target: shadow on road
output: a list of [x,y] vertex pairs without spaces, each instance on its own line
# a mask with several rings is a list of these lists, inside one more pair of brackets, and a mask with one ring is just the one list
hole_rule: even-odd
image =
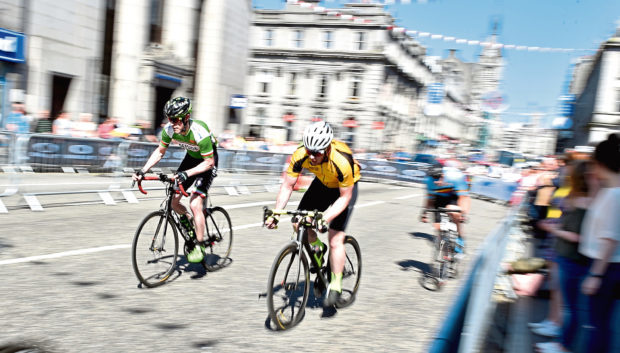
[[418,270],[416,271],[423,274],[427,274],[431,272],[431,267],[429,264],[419,261],[410,259],[408,260],[404,260],[396,262],[400,267],[401,265],[401,270],[406,271],[413,269]]
[[425,239],[431,242],[434,242],[435,238],[435,236],[434,235],[422,232],[413,232],[408,234],[416,238],[420,238]]

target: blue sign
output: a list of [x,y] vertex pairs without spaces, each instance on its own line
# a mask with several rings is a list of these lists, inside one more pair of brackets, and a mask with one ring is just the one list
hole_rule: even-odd
[[0,60],[8,61],[12,62],[21,63],[25,62],[25,36],[24,34],[0,28]]
[[439,104],[442,102],[444,95],[444,84],[442,83],[433,83],[428,86],[428,103],[433,104]]
[[559,98],[560,104],[560,115],[564,117],[569,117],[573,115],[576,98],[577,97],[573,94],[566,94],[568,95],[563,95]]
[[242,109],[246,107],[247,106],[247,102],[248,100],[246,96],[238,94],[235,94],[231,96],[230,103],[230,108],[235,109]]

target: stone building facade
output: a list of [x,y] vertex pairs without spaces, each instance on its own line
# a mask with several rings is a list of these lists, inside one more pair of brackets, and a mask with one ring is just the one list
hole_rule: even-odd
[[0,5],[4,11],[0,27],[21,32],[25,35],[25,62],[16,64],[0,62],[6,74],[0,81],[0,88],[19,90],[24,98],[27,111],[50,110],[53,116],[62,110],[68,111],[75,121],[79,113],[92,113],[96,123],[108,116],[116,117],[121,124],[130,125],[140,121],[148,123],[155,129],[163,120],[162,107],[171,96],[184,95],[193,99],[195,117],[208,121],[213,131],[221,131],[237,119],[235,112],[230,109],[230,96],[243,93],[247,59],[249,22],[252,11],[251,0],[94,0],[90,1],[70,0],[0,0]]
[[359,150],[376,151],[400,148],[411,150],[416,144],[417,133],[423,131],[433,139],[442,133],[461,135],[464,115],[462,105],[447,103],[446,113],[436,119],[422,119],[427,87],[437,79],[425,61],[425,48],[406,34],[387,29],[395,20],[380,5],[355,3],[337,9],[344,15],[353,15],[362,21],[349,21],[288,3],[283,10],[256,10],[252,22],[250,55],[246,90],[249,100],[244,119],[248,133],[257,137],[267,137],[278,141],[299,140],[305,126],[314,120],[325,120],[335,128],[337,138],[343,139]]

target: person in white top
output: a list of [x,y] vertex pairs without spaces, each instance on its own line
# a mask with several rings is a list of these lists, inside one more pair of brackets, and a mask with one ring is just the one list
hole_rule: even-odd
[[613,330],[620,326],[619,319],[620,315],[614,315],[614,304],[620,297],[620,243],[620,137],[615,134],[610,134],[608,139],[598,144],[593,155],[594,165],[592,172],[594,177],[600,182],[601,186],[587,212],[582,225],[579,252],[590,259],[589,271],[581,285],[583,303],[586,303],[582,322],[583,346],[581,351],[590,353],[618,351],[612,345]]

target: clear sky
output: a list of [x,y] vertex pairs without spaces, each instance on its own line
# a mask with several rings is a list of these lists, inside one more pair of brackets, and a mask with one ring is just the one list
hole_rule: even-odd
[[[595,49],[605,40],[612,36],[620,22],[620,0],[412,0],[407,4],[402,4],[400,0],[395,0],[393,4],[386,5],[386,9],[395,17],[397,25],[407,29],[471,40],[486,40],[492,33],[492,24],[495,19],[499,20],[498,43],[541,47]],[[545,112],[544,122],[551,123],[558,108],[558,97],[564,92],[573,61],[580,56],[594,53],[593,51],[563,53],[509,50],[504,49],[505,67],[500,89],[505,93],[509,107],[501,119],[507,121],[524,121],[528,119],[523,113]],[[457,49],[457,56],[464,61],[476,61],[481,47],[427,38],[415,38],[426,47],[428,55],[447,56],[448,49]],[[254,8],[281,9],[285,4],[285,0],[253,0]],[[321,5],[330,8],[338,8],[348,1],[342,0],[321,1]]]

